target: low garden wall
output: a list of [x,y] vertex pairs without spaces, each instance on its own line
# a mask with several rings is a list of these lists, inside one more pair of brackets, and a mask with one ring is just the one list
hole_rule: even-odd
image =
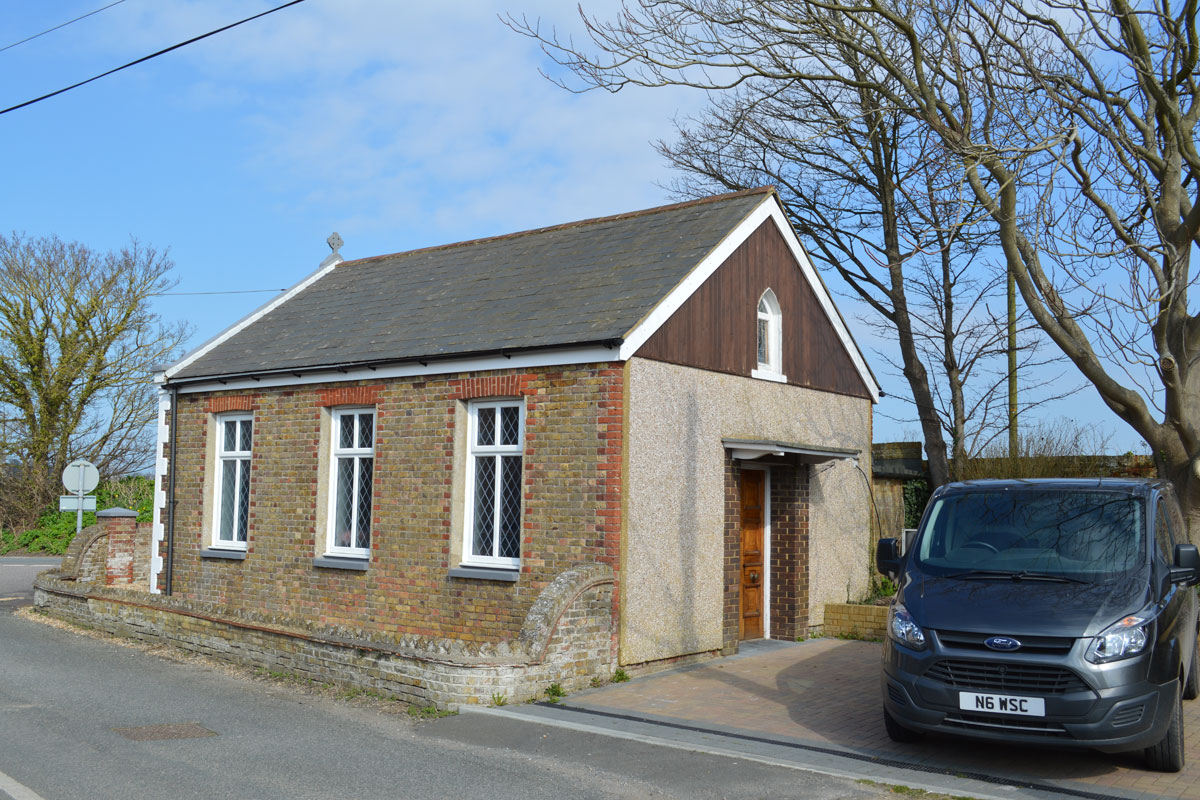
[[74,553],[69,551],[62,568],[41,573],[35,581],[35,606],[53,616],[122,636],[174,646],[224,660],[344,686],[371,689],[420,706],[455,707],[459,705],[525,701],[539,696],[552,682],[569,691],[588,686],[595,677],[607,681],[614,667],[611,602],[614,580],[611,568],[602,564],[579,565],[565,571],[542,591],[529,611],[518,638],[496,644],[470,644],[453,640],[408,636],[389,641],[373,639],[368,632],[324,630],[300,620],[264,614],[256,615],[149,593],[126,554],[126,540],[131,521],[116,516],[117,523],[100,519],[99,530],[89,529]]
[[832,603],[826,605],[823,631],[823,635],[847,638],[882,639],[886,631],[888,606],[869,605],[861,604]]

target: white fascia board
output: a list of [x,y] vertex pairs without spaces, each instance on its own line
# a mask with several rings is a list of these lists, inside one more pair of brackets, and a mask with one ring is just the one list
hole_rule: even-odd
[[653,308],[651,312],[629,331],[620,350],[620,359],[626,361],[632,358],[640,348],[703,284],[759,226],[770,214],[770,194],[717,245],[674,289]]
[[628,360],[700,287],[765,220],[771,219],[778,229],[868,390],[873,403],[879,403],[880,390],[861,353],[832,300],[827,289],[810,261],[774,194],[768,196],[740,223],[642,321],[629,332],[621,349],[621,360]]
[[306,368],[254,378],[244,377],[216,379],[180,385],[177,390],[182,394],[205,392],[272,388],[289,386],[386,379],[508,369],[529,369],[580,364],[612,362],[620,359],[617,348],[585,347],[515,354],[510,357],[496,356],[430,361],[425,364],[414,362],[371,368],[355,368],[344,371],[328,368]]
[[813,266],[795,232],[785,216],[782,208],[778,202],[773,202],[771,216],[813,290],[816,297],[860,375],[871,396],[873,404],[877,404],[880,399],[880,388],[874,378],[861,352],[845,324],[844,320],[835,305],[823,281]]
[[293,287],[259,307],[248,315],[188,353],[179,361],[167,368],[161,375],[161,381],[157,375],[155,381],[161,383],[167,381],[181,370],[235,335],[265,315],[313,284],[344,261],[339,258],[332,261],[326,259],[318,269]]

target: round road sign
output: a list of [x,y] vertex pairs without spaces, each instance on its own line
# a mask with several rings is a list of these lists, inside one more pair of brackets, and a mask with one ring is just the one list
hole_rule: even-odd
[[72,462],[63,470],[62,479],[65,489],[74,494],[84,494],[95,489],[99,482],[99,473],[94,464],[85,460],[77,460]]

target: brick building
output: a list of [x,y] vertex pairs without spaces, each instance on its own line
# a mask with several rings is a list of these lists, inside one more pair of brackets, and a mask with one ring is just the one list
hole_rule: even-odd
[[770,189],[762,189],[504,236],[350,262],[335,251],[312,276],[162,372],[158,497],[144,596],[135,604],[115,588],[90,590],[90,612],[43,581],[38,601],[136,635],[162,636],[232,658],[377,687],[444,705],[530,697],[550,680],[577,687],[620,666],[632,670],[735,650],[745,637],[792,638],[822,623],[822,604],[862,593],[868,574],[871,413],[879,389]]

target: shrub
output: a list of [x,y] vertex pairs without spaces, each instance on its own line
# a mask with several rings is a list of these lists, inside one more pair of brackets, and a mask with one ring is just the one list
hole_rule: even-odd
[[[0,533],[0,554],[19,549],[56,555],[63,555],[74,537],[76,528],[76,512],[60,512],[55,508],[47,508],[38,520],[36,526],[18,535],[8,532]],[[151,478],[144,476],[128,476],[121,478],[102,482],[95,492],[98,510],[117,507],[130,508],[138,513],[137,522],[151,522],[154,484]],[[83,515],[83,526],[87,527],[96,523],[96,514],[86,511]]]

